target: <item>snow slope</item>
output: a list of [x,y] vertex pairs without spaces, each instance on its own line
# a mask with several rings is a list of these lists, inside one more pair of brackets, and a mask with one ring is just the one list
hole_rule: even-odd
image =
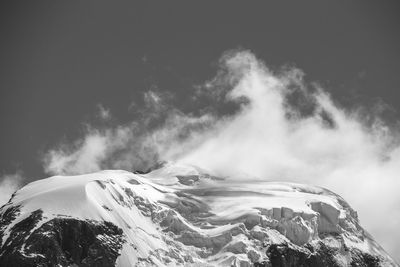
[[[31,183],[16,192],[8,203],[0,209],[0,213],[4,221],[11,208],[18,207],[18,213],[0,227],[1,239],[0,260],[5,254],[5,248],[10,242],[14,229],[25,220],[35,211],[40,210],[43,215],[29,231],[28,236],[54,218],[72,218],[85,221],[109,222],[121,229],[123,234],[123,245],[118,247],[118,256],[115,262],[116,266],[183,265],[194,266],[248,266],[259,263],[263,266],[276,265],[279,258],[274,259],[276,253],[302,255],[338,266],[347,266],[358,262],[373,261],[378,266],[398,266],[385,252],[360,226],[356,214],[343,199],[329,191],[318,187],[287,183],[267,182],[259,180],[238,179],[223,179],[207,174],[205,170],[191,166],[168,163],[161,168],[145,174],[111,170],[85,175],[71,176],[56,176]],[[97,235],[96,238],[107,244],[107,236]],[[31,252],[30,257],[41,257],[40,253],[33,255]],[[26,248],[22,246],[19,250],[23,252]],[[287,266],[292,264],[286,260]]]

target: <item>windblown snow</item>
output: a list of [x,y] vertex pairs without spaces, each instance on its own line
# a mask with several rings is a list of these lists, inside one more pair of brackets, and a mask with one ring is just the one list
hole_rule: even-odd
[[5,244],[13,227],[36,210],[43,210],[43,217],[34,229],[54,218],[76,218],[82,220],[107,221],[122,229],[125,239],[116,262],[116,266],[164,266],[168,265],[209,266],[250,266],[257,262],[269,263],[267,249],[272,244],[285,244],[294,249],[302,250],[305,243],[317,247],[322,243],[329,248],[336,249],[335,260],[338,266],[348,266],[351,260],[349,254],[352,249],[379,257],[387,266],[397,266],[383,250],[360,226],[356,214],[342,198],[327,190],[312,186],[291,183],[271,182],[238,177],[234,179],[214,177],[202,169],[192,166],[167,163],[162,167],[147,174],[133,173],[125,171],[111,170],[76,176],[56,176],[31,183],[16,192],[13,197],[0,211],[2,214],[11,206],[21,206],[20,214],[3,230],[1,244]]

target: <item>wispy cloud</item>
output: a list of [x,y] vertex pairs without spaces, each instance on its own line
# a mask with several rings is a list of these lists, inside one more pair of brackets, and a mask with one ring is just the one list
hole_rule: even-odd
[[[126,125],[103,129],[88,127],[86,136],[72,144],[63,144],[47,153],[44,161],[46,171],[50,173],[67,174],[88,172],[106,168],[143,169],[160,160],[171,160],[195,164],[223,175],[234,177],[245,173],[262,179],[308,183],[324,186],[342,195],[359,212],[363,225],[394,255],[399,255],[400,239],[392,237],[400,223],[400,196],[397,192],[399,188],[400,158],[399,135],[374,114],[362,113],[357,107],[350,111],[335,103],[327,92],[317,85],[305,83],[303,71],[295,68],[283,68],[277,71],[270,70],[250,52],[246,51],[227,52],[222,58],[220,68],[215,78],[198,87],[193,99],[208,98],[210,106],[196,113],[187,114],[168,104],[168,96],[152,90],[145,94],[145,106],[142,110],[140,118]],[[217,111],[220,107],[233,104],[235,109],[223,115]]]
[[190,138],[195,134],[212,125],[216,118],[209,114],[194,116],[185,114],[165,102],[165,96],[157,92],[149,91],[144,94],[144,106],[138,111],[139,115],[136,120],[126,124],[113,127],[94,127],[90,125],[86,125],[84,136],[72,143],[64,142],[46,152],[43,158],[43,163],[45,171],[50,174],[64,174],[68,175],[86,173],[106,169],[145,170],[157,162],[163,160],[172,159],[186,152],[193,142]]
[[111,119],[112,116],[111,113],[110,109],[106,108],[103,104],[98,104],[97,107],[98,111],[98,115],[101,119],[106,121],[110,119]]
[[23,177],[22,172],[19,171],[13,174],[7,174],[0,177],[0,206],[8,202],[11,197],[12,194],[22,186]]

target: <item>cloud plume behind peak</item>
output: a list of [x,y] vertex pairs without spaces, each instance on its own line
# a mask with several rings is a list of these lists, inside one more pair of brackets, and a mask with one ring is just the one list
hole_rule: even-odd
[[[221,175],[233,177],[244,174],[264,179],[314,184],[325,187],[343,196],[359,212],[362,223],[392,255],[400,255],[398,238],[392,238],[400,221],[400,198],[397,193],[400,183],[397,176],[400,172],[400,149],[398,145],[399,135],[374,114],[361,113],[357,109],[348,110],[335,103],[327,92],[318,85],[305,83],[302,70],[288,67],[272,71],[250,51],[229,51],[222,56],[216,77],[195,88],[192,101],[208,99],[208,105],[197,111],[185,112],[171,104],[172,95],[154,89],[144,95],[144,106],[136,111],[140,114],[134,121],[121,125],[96,127],[92,125],[87,127],[86,134],[72,144],[64,143],[48,151],[43,160],[45,170],[51,174],[75,174],[113,168],[132,170],[137,169],[144,170],[160,160],[175,161],[197,165]],[[221,107],[233,107],[230,112],[220,113]],[[107,118],[112,114],[107,111]],[[138,108],[133,104],[132,109]]]

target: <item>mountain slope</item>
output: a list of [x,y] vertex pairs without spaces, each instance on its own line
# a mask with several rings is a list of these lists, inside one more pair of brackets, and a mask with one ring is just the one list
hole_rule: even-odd
[[77,176],[57,176],[31,183],[15,193],[12,198],[0,211],[0,266],[135,266],[164,266],[169,265],[210,266],[398,266],[359,224],[356,212],[340,197],[325,189],[297,184],[268,182],[257,180],[241,179],[227,180],[209,175],[197,167],[172,164],[167,164],[161,168],[145,174],[116,171],[107,171]]

